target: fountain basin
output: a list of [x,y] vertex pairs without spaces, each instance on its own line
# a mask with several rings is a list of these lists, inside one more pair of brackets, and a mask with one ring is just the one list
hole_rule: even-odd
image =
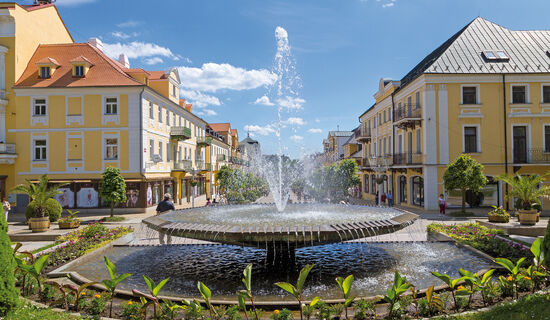
[[395,232],[410,225],[419,217],[415,214],[393,208],[338,205],[295,205],[288,205],[286,210],[280,214],[272,205],[227,206],[175,211],[143,220],[144,224],[164,235],[189,238],[226,244],[262,248],[279,248],[284,244],[289,248],[297,248],[321,245],[369,237]]

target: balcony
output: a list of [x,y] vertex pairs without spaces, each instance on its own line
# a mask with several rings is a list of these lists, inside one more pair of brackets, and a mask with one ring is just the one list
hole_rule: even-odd
[[197,147],[206,147],[211,145],[212,139],[211,137],[197,137],[196,141]]
[[171,139],[175,140],[180,141],[186,140],[191,138],[191,129],[187,127],[179,126],[173,126],[171,127],[170,128],[170,133]]
[[356,139],[358,142],[362,142],[366,143],[370,141],[371,139],[371,130],[370,128],[366,128],[359,131],[360,132],[356,135]]
[[227,161],[226,160],[226,155],[222,154],[218,154],[216,157],[216,161],[219,162]]
[[514,150],[513,155],[513,164],[550,164],[550,152],[546,152],[541,148],[534,148],[526,151],[521,152],[521,151]]
[[393,155],[393,165],[422,165],[424,161],[424,154],[420,153],[399,153]]
[[14,163],[16,158],[17,158],[17,154],[15,152],[15,144],[1,143],[0,144],[0,164],[12,164]]
[[189,171],[191,168],[192,170],[192,161],[190,160],[182,160],[180,161],[176,161],[172,162],[172,171]]
[[413,130],[417,126],[421,126],[422,114],[422,110],[420,104],[406,104],[396,108],[394,112],[394,125],[402,129],[412,128]]
[[212,171],[211,163],[200,162],[196,162],[196,166],[199,171],[204,172]]

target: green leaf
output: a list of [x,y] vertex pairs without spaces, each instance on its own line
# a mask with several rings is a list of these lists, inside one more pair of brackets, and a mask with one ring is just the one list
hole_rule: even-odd
[[246,266],[243,272],[243,277],[242,281],[245,286],[246,290],[250,292],[251,290],[251,284],[252,268],[252,264],[250,264]]
[[483,275],[483,276],[481,280],[481,283],[484,284],[489,281],[490,277],[491,277],[495,270],[496,269],[492,269],[488,271]]
[[530,250],[536,258],[540,256],[541,252],[541,247],[543,239],[539,238],[537,238],[533,243],[530,248]]
[[107,279],[102,281],[103,285],[109,290],[107,291],[113,292],[116,287],[116,283],[115,285],[112,280],[107,280]]
[[131,274],[129,273],[125,273],[123,274],[122,274],[113,280],[114,285],[116,286],[121,282],[125,280],[127,278],[131,276]]
[[274,284],[292,295],[296,298],[299,298],[297,290],[292,284],[285,282],[278,282]]
[[313,264],[309,264],[307,265],[301,269],[298,279],[296,288],[299,295],[301,293],[303,286],[308,275],[311,270],[314,266]]
[[343,287],[344,295],[346,299],[348,298],[350,293],[351,293],[351,289],[354,281],[354,277],[353,275],[349,275],[344,281],[343,283]]
[[199,281],[198,282],[197,287],[202,296],[205,300],[209,300],[211,297],[211,290],[203,283]]
[[104,255],[104,260],[107,268],[110,275],[111,279],[115,279],[117,276],[117,269],[115,265],[105,256]]
[[244,295],[239,293],[238,296],[238,298],[239,306],[241,310],[246,312],[246,305]]
[[448,275],[444,274],[441,274],[437,272],[432,272],[432,275],[436,276],[438,278],[448,285],[450,288],[451,286],[451,279]]
[[154,281],[147,276],[145,275],[143,275],[144,280],[148,288],[151,293],[153,292],[155,286]]
[[503,258],[496,258],[494,262],[504,267],[511,273],[515,266],[514,265],[509,259]]
[[51,254],[46,254],[37,258],[33,264],[34,272],[35,270],[37,276],[38,275],[42,272],[43,269],[46,265],[46,263],[50,255]]
[[513,274],[517,274],[519,271],[522,264],[526,258],[524,257],[522,258],[521,258],[517,261],[516,265],[513,269],[512,272]]
[[170,278],[165,278],[167,279],[164,279],[154,288],[152,294],[156,297],[164,285],[168,282]]
[[318,296],[317,296],[313,298],[309,305],[312,307],[313,307],[320,301],[320,297]]

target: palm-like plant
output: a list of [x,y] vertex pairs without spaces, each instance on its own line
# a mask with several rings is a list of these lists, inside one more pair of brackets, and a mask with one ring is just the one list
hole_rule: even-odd
[[57,189],[67,184],[55,184],[49,185],[49,177],[45,174],[41,176],[41,177],[38,183],[34,183],[27,179],[25,180],[25,184],[21,184],[14,187],[12,191],[23,193],[27,194],[31,201],[35,203],[36,213],[35,211],[35,216],[40,218],[45,216],[45,209],[47,200],[54,197],[56,195],[62,193]]
[[512,188],[508,191],[507,198],[517,198],[517,209],[530,210],[534,207],[540,204],[540,197],[548,197],[550,194],[550,186],[546,185],[542,185],[548,174],[542,175],[517,175],[501,175],[497,177],[497,179],[506,183]]

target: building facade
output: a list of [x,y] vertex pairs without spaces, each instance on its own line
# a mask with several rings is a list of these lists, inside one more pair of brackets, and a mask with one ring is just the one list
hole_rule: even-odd
[[364,198],[372,199],[377,192],[393,191],[395,202],[407,206],[415,206],[436,210],[438,194],[444,193],[450,205],[460,205],[460,193],[453,191],[445,192],[443,177],[447,165],[463,153],[468,154],[484,165],[489,182],[479,195],[469,194],[466,201],[473,206],[510,205],[504,198],[505,186],[495,180],[498,175],[506,173],[513,174],[546,173],[550,167],[550,51],[550,31],[512,31],[481,18],[476,18],[425,58],[400,80],[381,79],[375,96],[376,103],[360,116],[361,130],[358,140],[363,144],[362,189]]

